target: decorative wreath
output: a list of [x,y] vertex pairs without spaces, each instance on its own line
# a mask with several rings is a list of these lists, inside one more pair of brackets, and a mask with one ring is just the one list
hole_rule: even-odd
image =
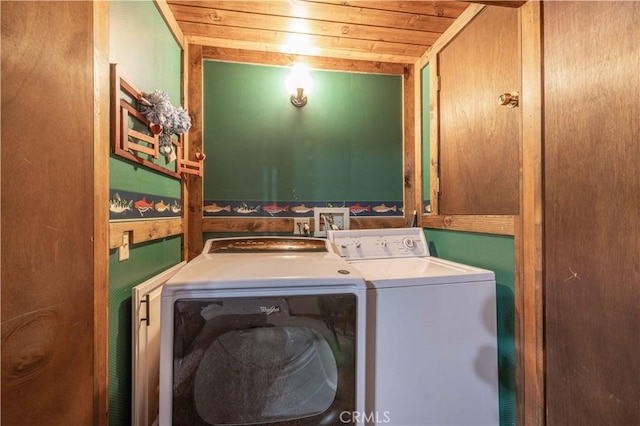
[[177,108],[171,104],[167,93],[157,89],[153,93],[147,94],[143,93],[141,98],[138,103],[138,110],[149,122],[159,127],[154,133],[159,134],[159,152],[166,157],[167,162],[173,161],[176,157],[171,137],[174,134],[182,134],[189,130],[191,126],[191,121],[186,110],[181,107]]

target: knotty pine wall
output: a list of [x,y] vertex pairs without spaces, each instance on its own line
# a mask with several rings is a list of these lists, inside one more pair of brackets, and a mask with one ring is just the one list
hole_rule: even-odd
[[108,149],[108,81],[106,57],[107,45],[106,2],[2,2],[2,166],[1,171],[2,307],[2,395],[1,422],[5,425],[104,425],[107,417],[106,388],[106,209],[106,155],[99,151]]

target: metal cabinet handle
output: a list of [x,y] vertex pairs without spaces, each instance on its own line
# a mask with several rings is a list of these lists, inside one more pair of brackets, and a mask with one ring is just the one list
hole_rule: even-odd
[[519,92],[512,92],[508,93],[505,93],[499,96],[498,99],[498,104],[501,105],[511,108],[517,107],[519,104]]

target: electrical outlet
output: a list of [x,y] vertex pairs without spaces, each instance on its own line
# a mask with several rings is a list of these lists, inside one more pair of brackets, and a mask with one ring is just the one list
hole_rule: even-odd
[[310,218],[295,218],[294,221],[294,229],[293,231],[294,235],[302,235],[309,236],[311,232],[310,225]]
[[326,232],[333,229],[344,230],[349,229],[349,208],[345,207],[314,207],[314,221],[315,227],[313,237],[323,237],[327,235]]
[[345,229],[344,220],[344,215],[340,214],[334,214],[332,215],[333,225],[334,225],[338,228],[337,229],[341,230]]
[[119,261],[123,261],[129,259],[129,232],[123,232],[122,244],[118,249]]

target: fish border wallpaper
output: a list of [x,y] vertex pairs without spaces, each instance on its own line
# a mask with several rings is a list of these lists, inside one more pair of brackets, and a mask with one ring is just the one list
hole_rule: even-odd
[[[303,201],[288,202],[266,201],[204,200],[203,205],[203,217],[278,217],[282,218],[299,217],[314,217],[314,207],[349,207],[350,217],[402,217],[404,213],[403,203],[399,201],[347,201],[331,202]],[[144,220],[182,217],[182,200],[178,198],[146,194],[122,190],[110,189],[109,204],[109,221],[130,220]],[[426,200],[423,205],[423,213],[430,214],[430,201]]]
[[203,217],[210,217],[310,217],[314,217],[314,207],[348,207],[352,217],[394,217],[403,216],[403,203],[399,201],[366,201],[346,201],[332,202],[302,201],[286,202],[266,201],[204,200],[203,207]]
[[181,217],[182,207],[182,200],[178,198],[137,193],[122,190],[110,189],[109,202],[109,221],[128,220],[144,220],[168,218],[177,218]]

